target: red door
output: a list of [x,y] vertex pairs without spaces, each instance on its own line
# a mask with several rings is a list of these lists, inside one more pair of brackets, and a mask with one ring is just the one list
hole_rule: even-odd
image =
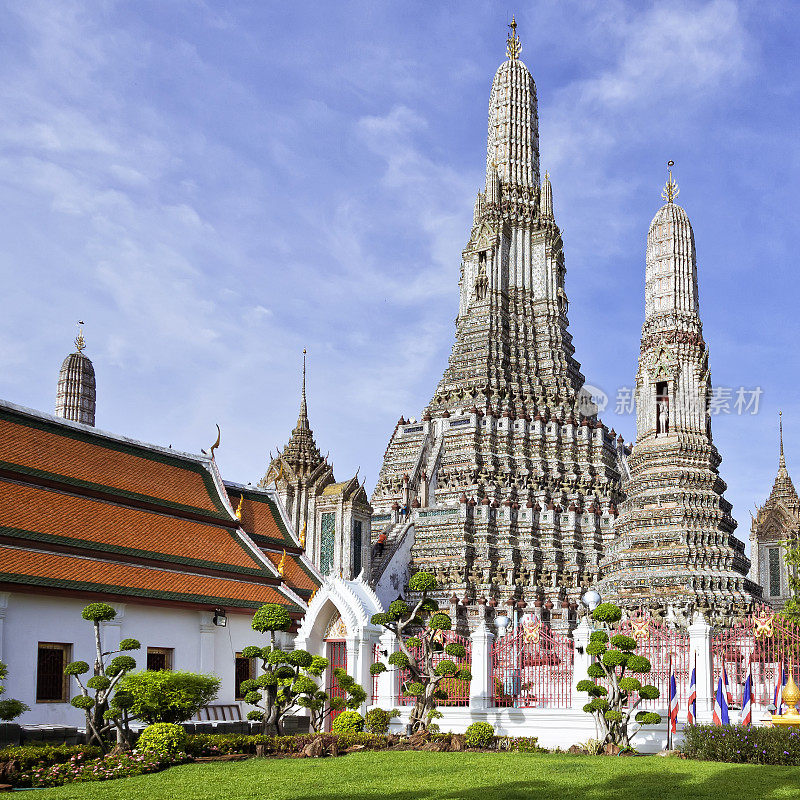
[[[334,669],[337,668],[347,669],[346,647],[344,641],[341,640],[337,641],[327,641],[326,646],[326,656],[329,662],[326,684],[326,691],[330,697],[346,697],[344,690],[339,687],[338,682],[334,674]],[[326,730],[330,730],[330,722],[341,712],[334,710],[331,714],[326,723]]]

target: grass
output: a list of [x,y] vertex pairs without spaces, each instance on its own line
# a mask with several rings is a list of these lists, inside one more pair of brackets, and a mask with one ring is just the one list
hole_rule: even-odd
[[95,800],[323,800],[520,800],[718,800],[779,800],[800,797],[800,768],[726,764],[655,757],[623,758],[527,754],[439,753],[411,752],[364,752],[338,758],[310,759],[252,759],[242,762],[220,762],[177,766],[161,773],[105,782],[76,784],[35,792],[37,800],[84,798]]

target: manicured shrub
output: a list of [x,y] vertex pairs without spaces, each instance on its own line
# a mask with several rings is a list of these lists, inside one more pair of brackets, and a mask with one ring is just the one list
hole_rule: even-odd
[[375,734],[384,734],[388,733],[391,718],[399,717],[400,713],[398,709],[393,709],[391,712],[380,708],[373,708],[368,711],[365,716],[364,726],[366,731]]
[[464,742],[467,747],[486,749],[490,746],[494,737],[494,728],[490,723],[482,722],[474,722],[466,729]]
[[735,725],[718,726],[708,725],[692,725],[685,728],[682,750],[688,758],[735,763],[747,763],[800,766],[800,730],[793,728],[765,728]]
[[21,771],[26,772],[38,767],[64,763],[76,757],[84,759],[95,759],[102,755],[101,749],[95,746],[81,745],[28,745],[24,746],[14,746],[0,749],[0,762],[16,761]]
[[181,726],[169,723],[157,723],[148,726],[140,735],[136,747],[138,751],[146,753],[154,753],[160,755],[176,755],[185,751],[187,735]]
[[5,700],[0,700],[0,720],[8,722],[15,719],[30,709],[28,705],[21,701],[16,699],[9,698]]
[[252,629],[260,632],[277,631],[287,630],[291,625],[291,618],[287,609],[283,605],[275,604],[265,604],[256,611],[253,617],[251,625]]
[[162,723],[179,723],[192,718],[198,711],[216,698],[220,682],[216,676],[180,671],[159,670],[127,674],[120,683],[120,691],[124,691],[131,699],[130,715],[149,724]]
[[364,728],[364,719],[357,711],[347,710],[337,715],[334,719],[331,726],[331,733],[337,734],[362,732]]

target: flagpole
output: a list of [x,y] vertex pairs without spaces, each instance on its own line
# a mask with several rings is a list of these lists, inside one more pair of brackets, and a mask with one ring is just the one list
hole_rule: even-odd
[[669,653],[668,668],[668,718],[667,741],[667,745],[666,749],[670,752],[672,741],[672,718],[671,714],[672,704],[672,652]]

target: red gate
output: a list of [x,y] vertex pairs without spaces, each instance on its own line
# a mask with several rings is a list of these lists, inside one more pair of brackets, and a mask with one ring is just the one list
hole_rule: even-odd
[[[439,688],[448,693],[448,700],[437,700],[437,706],[469,706],[470,682],[446,676],[439,684]],[[433,661],[434,667],[443,660],[451,660],[460,665],[469,668],[471,664],[471,640],[452,631],[440,631],[434,636],[442,644],[457,643],[465,646],[466,654],[464,658],[454,658],[441,651],[433,654]],[[416,698],[403,692],[403,688],[410,677],[410,673],[407,669],[400,672],[400,684],[401,690],[399,701],[400,705],[413,705]],[[422,647],[409,648],[415,658],[420,659],[422,651]]]
[[744,684],[750,671],[752,675],[754,704],[764,708],[774,703],[776,691],[783,670],[787,675],[791,664],[795,681],[800,680],[800,628],[769,609],[763,608],[760,612],[726,629],[716,631],[712,636],[713,676],[715,690],[724,665],[733,705],[741,707]]
[[671,628],[668,624],[655,620],[649,615],[641,613],[619,623],[614,631],[637,639],[636,655],[644,656],[650,661],[651,667],[650,673],[638,676],[642,683],[656,686],[660,692],[660,698],[653,700],[642,700],[639,708],[651,708],[666,707],[668,703],[670,670],[675,674],[678,702],[682,707],[686,706],[691,669],[690,660],[690,638],[687,630]]
[[[340,687],[337,679],[334,673],[334,669],[340,667],[347,670],[346,642],[341,640],[335,641],[326,641],[326,656],[329,662],[329,666],[327,671],[326,690],[329,697],[346,697],[346,692]],[[342,711],[333,709],[326,722],[326,729],[329,729],[330,724],[335,717]]]
[[540,707],[559,708],[569,708],[572,704],[572,682],[574,666],[573,638],[555,633],[537,618],[523,622],[516,634],[511,631],[494,643],[492,650],[492,691],[495,705],[520,708]]

